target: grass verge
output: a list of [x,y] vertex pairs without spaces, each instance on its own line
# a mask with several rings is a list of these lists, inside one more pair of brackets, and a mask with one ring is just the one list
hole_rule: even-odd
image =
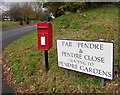
[[[16,21],[0,21],[0,26],[1,24],[2,28],[7,28],[12,27],[21,26],[20,24],[19,26],[19,21],[15,22]],[[30,24],[34,24],[39,23],[42,21],[31,21]],[[26,25],[25,22],[22,24]]]
[[[111,7],[107,8],[103,8],[92,10],[87,11],[80,13],[65,15],[57,18],[51,22],[53,25],[53,47],[49,52],[49,61],[50,69],[48,73],[45,73],[45,71],[44,66],[45,68],[44,60],[44,56],[43,51],[38,51],[37,48],[37,31],[35,31],[15,41],[7,47],[3,53],[3,66],[5,70],[4,74],[7,75],[7,80],[17,89],[16,92],[19,90],[23,93],[117,93],[119,92],[118,83],[119,79],[118,74],[119,63],[118,48],[118,9],[115,7]],[[72,71],[69,71],[70,75],[69,74],[69,78],[66,78],[64,73],[64,69],[57,67],[57,62],[56,39],[62,39],[65,38],[77,40],[86,40],[97,41],[100,39],[105,39],[105,41],[115,42],[114,43],[115,45],[114,50],[115,54],[114,63],[114,80],[110,81],[106,79],[105,84],[104,88],[99,86],[101,79],[97,77],[91,76],[85,74]]]
[[2,28],[13,27],[14,26],[18,26],[19,24],[19,22],[9,21],[1,21],[0,23],[2,26]]

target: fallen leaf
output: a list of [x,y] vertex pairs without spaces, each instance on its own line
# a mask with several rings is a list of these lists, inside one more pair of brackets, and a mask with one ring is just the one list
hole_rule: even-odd
[[80,90],[80,85],[77,85],[77,89]]
[[52,89],[53,93],[55,92],[56,88],[54,88]]
[[17,93],[23,93],[23,92],[20,88],[19,90],[18,88]]

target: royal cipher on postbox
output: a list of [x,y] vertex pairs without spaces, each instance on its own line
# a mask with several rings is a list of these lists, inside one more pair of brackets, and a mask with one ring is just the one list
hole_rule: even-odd
[[52,24],[50,23],[38,23],[37,25],[38,33],[37,31],[38,35],[38,50],[49,50],[52,46]]

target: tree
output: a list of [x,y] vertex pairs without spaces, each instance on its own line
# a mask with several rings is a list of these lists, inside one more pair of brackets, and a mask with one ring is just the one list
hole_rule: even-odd
[[9,13],[12,18],[16,21],[20,21],[20,24],[23,24],[23,20],[24,22],[25,20],[26,24],[29,24],[30,20],[35,18],[35,12],[32,7],[31,3],[16,3],[12,4],[12,6],[10,8]]
[[44,2],[43,7],[48,9],[49,13],[51,13],[56,17],[60,16],[64,14],[64,10],[62,9],[65,7],[63,7],[65,3],[66,2],[58,2],[60,3],[56,2],[48,2],[46,3],[45,4]]
[[32,5],[33,9],[35,13],[35,20],[41,20],[43,16],[44,12],[42,8],[42,3],[40,2],[33,2]]
[[22,20],[23,16],[23,11],[22,13],[20,3],[15,3],[17,4],[12,4],[12,6],[10,8],[9,13],[11,17],[12,18],[16,21],[18,21]]
[[84,2],[66,2],[65,7],[65,9],[66,11],[75,12],[73,13],[77,12],[78,9],[81,9],[85,7],[86,3]]
[[81,9],[85,6],[85,2],[58,2],[60,3],[56,2],[46,2],[48,3],[44,3],[44,7],[48,8],[48,11],[54,15],[56,17],[60,16],[65,14],[65,11],[75,12],[79,9],[81,8]]
[[32,7],[31,3],[27,3],[29,2],[25,3],[22,5],[22,10],[24,19],[27,25],[28,23],[29,25],[30,20],[35,18],[35,12]]

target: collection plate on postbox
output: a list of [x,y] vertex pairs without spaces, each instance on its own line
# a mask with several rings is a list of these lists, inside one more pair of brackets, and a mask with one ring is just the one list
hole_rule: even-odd
[[50,23],[39,23],[37,24],[38,34],[38,50],[49,50],[52,46],[52,24]]

